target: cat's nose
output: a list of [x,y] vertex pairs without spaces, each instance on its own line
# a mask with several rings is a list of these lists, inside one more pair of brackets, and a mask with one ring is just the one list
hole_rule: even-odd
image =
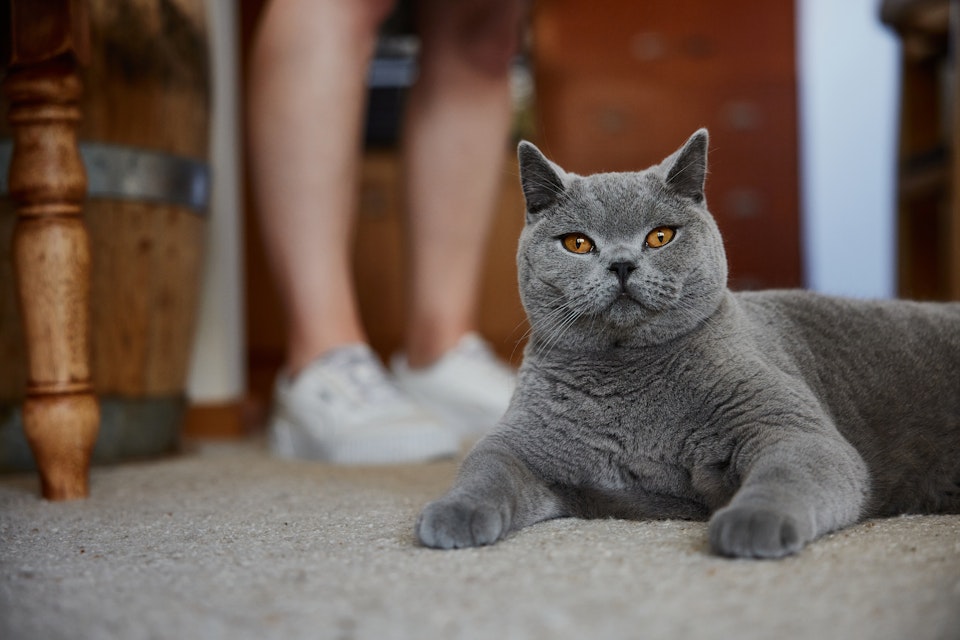
[[626,283],[631,273],[636,269],[636,265],[632,262],[628,261],[619,261],[611,264],[608,268],[610,271],[616,273],[620,283],[621,291],[626,291]]

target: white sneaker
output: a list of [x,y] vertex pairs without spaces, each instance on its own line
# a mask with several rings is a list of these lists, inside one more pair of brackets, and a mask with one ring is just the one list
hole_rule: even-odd
[[469,333],[437,362],[426,368],[411,368],[403,354],[397,354],[391,360],[391,367],[398,385],[423,406],[442,418],[465,437],[475,438],[490,430],[506,411],[516,383],[516,372],[496,357],[486,342],[476,334]]
[[277,377],[269,435],[270,444],[274,453],[283,457],[310,459],[342,464],[384,464],[418,462],[455,455],[459,452],[459,438],[457,433],[443,425],[404,394],[390,379],[381,362],[367,345],[359,344],[337,348],[312,363],[292,381],[284,372]]

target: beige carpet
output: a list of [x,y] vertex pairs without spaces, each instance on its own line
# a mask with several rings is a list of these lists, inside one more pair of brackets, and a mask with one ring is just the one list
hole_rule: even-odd
[[960,639],[960,516],[905,517],[869,522],[826,538],[784,561],[730,561],[707,555],[703,523],[557,520],[530,528],[491,548],[447,552],[419,548],[411,535],[418,508],[448,487],[456,468],[452,463],[382,469],[349,469],[274,460],[250,443],[205,448],[167,460],[94,469],[90,500],[55,504],[39,500],[34,476],[0,476],[0,638],[388,638],[518,638]]

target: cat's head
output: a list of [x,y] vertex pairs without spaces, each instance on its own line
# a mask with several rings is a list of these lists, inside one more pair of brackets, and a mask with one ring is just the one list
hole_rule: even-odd
[[727,264],[720,233],[706,206],[704,187],[707,164],[708,133],[704,128],[693,134],[683,146],[660,164],[639,172],[598,174],[585,177],[566,172],[548,159],[532,144],[522,141],[518,149],[522,189],[527,203],[526,224],[519,242],[518,267],[521,298],[531,324],[533,345],[549,349],[603,349],[619,345],[642,346],[664,343],[694,329],[717,309],[726,288]]

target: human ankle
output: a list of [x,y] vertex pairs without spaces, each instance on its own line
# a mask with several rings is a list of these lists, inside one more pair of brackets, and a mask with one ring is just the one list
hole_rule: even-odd
[[405,354],[408,367],[413,369],[426,368],[434,364],[458,344],[465,334],[471,332],[470,327],[460,329],[441,331],[428,331],[411,334],[407,341]]
[[345,346],[368,343],[364,335],[360,334],[355,336],[345,335],[338,339],[331,339],[319,341],[313,341],[308,343],[291,341],[288,346],[284,368],[291,377],[295,377],[304,369],[317,360],[335,349]]

